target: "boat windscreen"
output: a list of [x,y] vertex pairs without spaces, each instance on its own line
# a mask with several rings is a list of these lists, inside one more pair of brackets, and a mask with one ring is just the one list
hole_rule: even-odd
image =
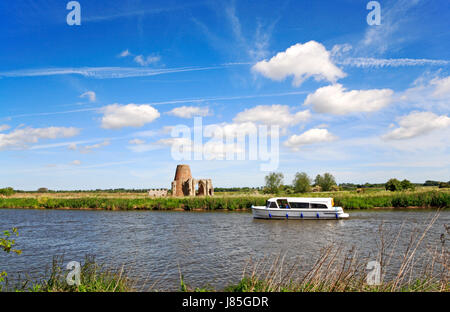
[[279,208],[284,209],[289,209],[290,207],[288,203],[287,199],[278,199],[277,201]]

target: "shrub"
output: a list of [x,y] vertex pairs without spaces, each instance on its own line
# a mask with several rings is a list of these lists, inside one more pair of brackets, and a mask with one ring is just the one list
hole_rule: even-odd
[[13,195],[15,192],[13,188],[9,187],[5,188],[0,189],[0,195],[9,196]]
[[394,178],[391,178],[385,185],[385,189],[393,192],[396,191],[398,191],[402,189],[401,182],[398,180]]

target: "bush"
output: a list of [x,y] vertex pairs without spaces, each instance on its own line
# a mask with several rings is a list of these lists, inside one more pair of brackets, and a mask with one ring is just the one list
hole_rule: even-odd
[[9,187],[5,188],[0,189],[0,195],[9,196],[13,195],[15,192],[13,188]]
[[402,186],[400,181],[394,178],[391,178],[385,185],[385,189],[393,192],[396,191],[398,191],[402,189]]

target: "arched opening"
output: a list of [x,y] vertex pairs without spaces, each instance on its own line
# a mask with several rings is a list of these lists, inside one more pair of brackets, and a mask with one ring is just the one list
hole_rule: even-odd
[[206,194],[206,186],[204,182],[202,181],[201,180],[198,184],[198,195],[201,196],[205,196]]

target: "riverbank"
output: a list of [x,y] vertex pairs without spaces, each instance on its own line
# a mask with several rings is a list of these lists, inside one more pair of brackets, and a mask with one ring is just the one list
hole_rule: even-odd
[[[169,197],[156,198],[144,197],[140,194],[136,197],[131,196],[123,197],[105,197],[95,194],[78,194],[70,193],[69,197],[61,194],[31,194],[21,193],[11,197],[0,197],[0,208],[58,209],[82,209],[105,210],[172,210],[195,211],[202,210],[211,211],[215,210],[238,211],[250,211],[252,205],[264,205],[268,198],[281,195],[246,195],[232,196],[228,195],[209,197],[189,197],[185,198]],[[335,206],[340,206],[346,209],[415,208],[450,208],[450,190],[433,190],[431,191],[399,192],[372,192],[368,194],[360,194],[351,192],[318,193],[302,194],[291,194],[283,196],[314,197],[334,197]]]

